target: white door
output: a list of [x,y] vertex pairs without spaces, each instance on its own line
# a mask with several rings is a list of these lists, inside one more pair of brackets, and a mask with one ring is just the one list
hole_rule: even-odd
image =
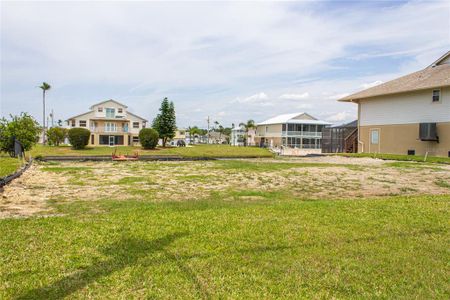
[[114,136],[109,136],[109,146],[114,146],[115,145],[114,142],[115,139]]

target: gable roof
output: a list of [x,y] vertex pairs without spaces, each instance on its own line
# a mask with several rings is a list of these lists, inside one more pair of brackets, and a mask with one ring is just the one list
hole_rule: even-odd
[[[263,125],[280,124],[284,124],[288,123],[293,124],[310,124],[327,125],[332,124],[327,122],[319,120],[306,113],[292,113],[290,114],[282,114],[259,123],[256,125]],[[303,115],[304,115],[310,118],[312,119],[298,119]]]
[[93,112],[92,109],[91,111],[80,114],[72,117],[67,118],[66,121],[80,117],[84,115],[86,115]]
[[127,114],[129,114],[135,116],[135,117],[147,122],[148,122],[148,120],[135,114],[128,111],[127,110]]
[[449,51],[429,66],[422,70],[401,77],[376,86],[353,94],[340,99],[337,101],[350,102],[366,98],[408,92],[441,87],[450,86],[450,63],[447,62],[450,57],[450,51]]
[[127,106],[115,100],[111,99],[107,100],[91,105],[93,106],[90,107],[91,111],[95,105],[96,106],[107,102],[111,102],[110,101],[115,103],[119,105],[125,107],[123,108],[128,108]]

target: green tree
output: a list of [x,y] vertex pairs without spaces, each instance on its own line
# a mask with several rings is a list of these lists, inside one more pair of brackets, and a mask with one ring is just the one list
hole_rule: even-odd
[[48,83],[44,82],[43,82],[41,86],[38,87],[41,88],[43,92],[43,121],[42,125],[43,129],[43,143],[45,146],[46,140],[46,106],[45,102],[46,92],[47,91],[51,89],[51,87]]
[[65,138],[67,135],[67,129],[59,127],[52,127],[47,130],[47,136],[49,145],[58,146],[59,146],[59,144],[63,143]]
[[240,123],[239,126],[243,128],[244,128],[245,131],[244,146],[247,146],[248,137],[248,133],[250,129],[252,129],[256,128],[256,125],[254,121],[254,120],[249,119],[246,123]]
[[165,148],[166,143],[175,136],[176,128],[176,119],[175,110],[173,102],[169,102],[167,97],[162,100],[161,106],[159,110],[160,112],[153,121],[152,126],[158,133],[160,138],[162,139],[162,144]]
[[32,117],[26,113],[22,113],[18,116],[9,115],[11,119],[10,121],[5,118],[0,119],[0,151],[10,153],[14,150],[14,138],[21,142],[24,149],[26,151],[30,150],[35,143],[39,140],[40,127],[36,120]]

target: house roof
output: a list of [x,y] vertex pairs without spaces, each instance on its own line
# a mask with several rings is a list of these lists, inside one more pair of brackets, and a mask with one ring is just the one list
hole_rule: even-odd
[[95,105],[96,106],[107,102],[109,102],[111,101],[117,104],[126,108],[127,108],[127,106],[115,100],[111,99],[107,100],[91,105],[93,106],[90,107],[91,111]]
[[353,94],[340,99],[337,101],[350,102],[362,99],[385,95],[401,93],[420,90],[436,88],[446,86],[450,86],[450,64],[449,60],[450,56],[450,51],[449,51],[429,66],[424,69],[373,87]]
[[128,111],[127,110],[127,114],[129,114],[134,116],[138,118],[147,122],[148,122],[148,120],[135,114]]
[[[262,125],[283,124],[310,124],[324,125],[328,125],[332,124],[321,120],[319,120],[306,113],[300,112],[301,113],[282,114],[259,123],[256,125]],[[301,115],[309,116],[307,117],[313,118],[311,119],[295,119],[297,118],[303,116]]]
[[338,125],[330,126],[333,128],[346,128],[357,127],[358,121],[356,120],[353,121],[348,123]]
[[[68,120],[77,118],[82,116],[93,112],[93,107],[100,104],[110,101],[112,101],[118,103],[126,108],[128,107],[114,100],[107,100],[93,105],[89,108],[92,110],[87,112],[71,117],[66,119],[66,121]],[[118,118],[109,118],[95,117],[91,119],[104,120],[126,120],[124,117],[124,119]],[[128,109],[126,113],[144,121],[148,122],[148,120],[135,114],[130,112],[129,113]]]
[[88,111],[90,112],[87,112],[74,116],[67,118],[66,121],[68,121],[68,120],[77,118],[90,113],[93,111]]

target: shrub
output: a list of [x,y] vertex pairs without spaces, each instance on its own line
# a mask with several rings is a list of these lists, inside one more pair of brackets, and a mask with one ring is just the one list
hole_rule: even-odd
[[87,144],[88,146],[90,136],[90,132],[88,129],[84,128],[71,128],[68,132],[68,137],[69,141],[73,148],[78,150],[83,149],[84,149]]
[[59,127],[53,127],[47,130],[48,144],[51,145],[59,146],[60,143],[63,143],[65,138],[67,134],[67,129]]
[[14,149],[14,138],[20,141],[25,151],[31,150],[32,147],[38,140],[41,130],[38,123],[29,115],[26,113],[22,113],[18,116],[11,116],[11,121],[4,118],[0,119],[0,151],[12,153]]
[[153,149],[157,146],[159,138],[158,132],[156,130],[149,128],[144,128],[140,130],[139,135],[139,139],[141,144],[144,149]]

